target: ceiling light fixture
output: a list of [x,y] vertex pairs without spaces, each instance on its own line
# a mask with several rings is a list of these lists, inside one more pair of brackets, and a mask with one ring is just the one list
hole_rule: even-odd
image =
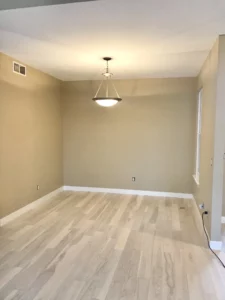
[[[94,98],[93,97],[93,101],[94,101],[101,106],[108,107],[112,106],[123,100],[121,99],[117,91],[115,86],[112,81],[111,78],[113,74],[109,72],[109,61],[113,60],[112,59],[111,57],[104,57],[103,60],[106,61],[106,72],[102,74],[105,77],[100,84],[100,85]],[[98,97],[100,91],[104,84],[106,85],[106,96],[104,97]],[[109,95],[109,92],[110,84],[113,89],[116,95],[116,97],[113,97]]]

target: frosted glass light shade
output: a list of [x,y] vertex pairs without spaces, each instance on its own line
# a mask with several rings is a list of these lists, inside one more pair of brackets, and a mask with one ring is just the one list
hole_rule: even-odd
[[99,105],[105,107],[110,107],[116,105],[116,104],[123,99],[120,98],[93,98],[94,101]]

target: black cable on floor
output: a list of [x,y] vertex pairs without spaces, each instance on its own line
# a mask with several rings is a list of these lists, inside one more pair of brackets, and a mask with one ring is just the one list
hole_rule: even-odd
[[208,246],[210,250],[215,256],[219,261],[223,267],[224,268],[225,268],[225,264],[223,262],[219,257],[213,250],[210,245],[210,241],[205,225],[204,219],[204,215],[206,215],[209,213],[205,211],[205,212],[202,213],[202,219],[203,227],[207,240]]

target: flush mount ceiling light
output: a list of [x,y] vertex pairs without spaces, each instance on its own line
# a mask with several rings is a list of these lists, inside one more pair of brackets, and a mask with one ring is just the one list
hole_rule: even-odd
[[[111,61],[113,59],[109,57],[104,57],[103,60],[106,61],[106,72],[102,74],[105,77],[100,84],[100,85],[94,98],[93,97],[93,101],[94,101],[101,106],[108,107],[112,106],[116,104],[122,100],[119,95],[117,91],[115,86],[112,81],[111,78],[113,74],[109,72],[109,61]],[[106,92],[106,96],[102,97],[99,97],[100,92],[104,85],[105,85]],[[113,96],[109,95],[109,91],[110,87],[112,88],[115,93],[115,95]],[[115,96],[116,94],[116,98]]]

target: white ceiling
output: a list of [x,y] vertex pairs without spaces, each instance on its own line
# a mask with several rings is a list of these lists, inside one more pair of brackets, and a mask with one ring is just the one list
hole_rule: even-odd
[[105,64],[100,60],[104,56],[112,56],[114,59],[110,66],[116,78],[172,77],[196,76],[216,38],[220,34],[225,33],[225,0],[103,0],[98,1],[43,7],[20,9],[0,12],[0,51],[9,55],[23,62],[63,80],[80,80],[99,79]]

